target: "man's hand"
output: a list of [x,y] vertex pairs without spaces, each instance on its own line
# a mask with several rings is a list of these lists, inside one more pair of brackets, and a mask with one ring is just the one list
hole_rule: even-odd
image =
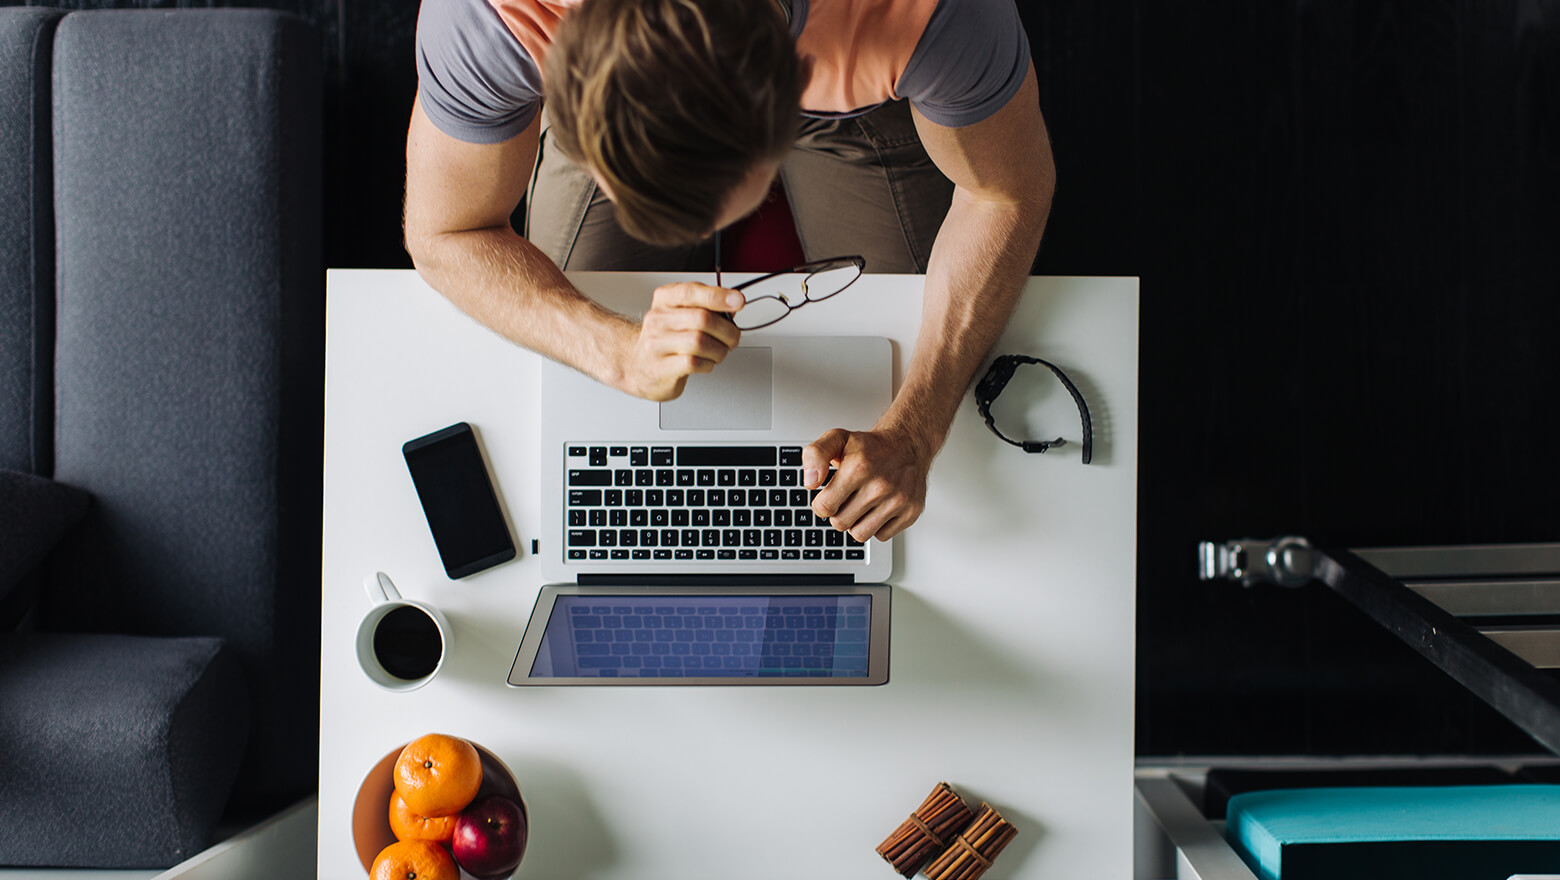
[[[878,428],[863,433],[832,429],[802,450],[804,486],[813,490],[829,480],[811,504],[815,515],[828,518],[834,527],[847,532],[863,543],[873,537],[886,541],[916,522],[925,506],[927,477],[935,451],[925,452],[925,444],[901,430]],[[828,478],[830,465],[837,469],[832,479]]]
[[676,283],[656,288],[651,307],[641,321],[637,337],[623,366],[621,389],[637,396],[657,401],[672,400],[682,393],[688,376],[695,373],[709,373],[738,344],[742,331],[726,316],[741,309],[745,301],[741,293],[696,283]]

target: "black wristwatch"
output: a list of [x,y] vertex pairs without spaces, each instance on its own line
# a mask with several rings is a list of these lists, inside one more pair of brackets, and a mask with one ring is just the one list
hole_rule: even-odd
[[1092,425],[1087,405],[1080,391],[1063,371],[1052,363],[1038,358],[1010,354],[998,356],[975,387],[975,398],[978,410],[990,430],[1005,442],[1021,448],[1027,453],[1043,453],[1051,448],[1065,445],[1066,441],[1061,438],[1051,441],[1016,441],[1005,436],[995,425],[990,407],[1007,385],[1019,365],[1038,364],[1050,369],[1072,396],[1079,410],[1082,423],[1082,464],[1090,464],[1092,457]]

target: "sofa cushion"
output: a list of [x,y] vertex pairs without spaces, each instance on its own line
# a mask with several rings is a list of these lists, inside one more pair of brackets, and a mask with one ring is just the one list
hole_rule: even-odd
[[33,589],[24,586],[36,587],[34,575],[43,559],[55,546],[67,531],[80,522],[88,507],[90,496],[79,489],[41,477],[0,468],[0,536],[5,536],[0,542],[0,630],[12,629],[31,605]]
[[316,772],[295,756],[316,750],[324,277],[321,255],[321,41],[301,18],[266,10],[102,10],[70,14],[59,25],[55,47],[54,139],[58,258],[56,477],[93,492],[94,509],[57,554],[42,606],[44,627],[161,635],[215,635],[229,640],[255,689],[256,725],[240,791],[279,807],[314,789]]
[[54,318],[52,163],[50,140],[51,66],[54,27],[63,13],[53,10],[9,7],[0,9],[0,158],[0,264],[0,467],[50,474],[50,435],[52,431],[52,349]]
[[0,865],[167,868],[203,850],[227,800],[245,741],[249,709],[243,678],[234,657],[217,638],[166,639],[128,636],[43,633],[0,634],[0,741],[6,744],[7,758],[0,800]]

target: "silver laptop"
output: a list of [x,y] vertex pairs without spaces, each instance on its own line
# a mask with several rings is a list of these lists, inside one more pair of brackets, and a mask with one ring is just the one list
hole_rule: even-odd
[[[541,556],[546,579],[572,588],[547,587],[538,602],[509,679],[511,684],[880,684],[887,680],[888,588],[854,590],[857,585],[881,584],[892,572],[892,542],[859,543],[811,513],[812,492],[802,486],[801,448],[830,428],[869,429],[892,400],[892,349],[887,338],[754,336],[711,373],[690,377],[683,395],[664,404],[629,397],[557,364],[544,365],[541,378]],[[661,633],[611,634],[616,646],[595,641],[585,628],[624,630],[643,627],[648,618]],[[665,633],[696,618],[703,633]]]

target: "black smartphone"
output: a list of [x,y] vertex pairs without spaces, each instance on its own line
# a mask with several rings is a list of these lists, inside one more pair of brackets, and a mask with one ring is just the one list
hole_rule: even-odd
[[516,557],[516,548],[472,426],[462,422],[404,443],[403,453],[448,578],[459,579],[510,560]]

